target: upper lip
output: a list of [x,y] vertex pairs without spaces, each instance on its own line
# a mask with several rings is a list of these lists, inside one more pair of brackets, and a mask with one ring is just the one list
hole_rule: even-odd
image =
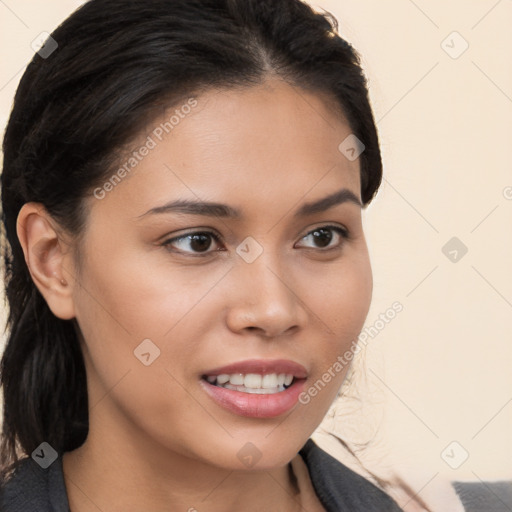
[[278,359],[274,360],[255,359],[236,362],[225,366],[214,368],[203,373],[204,376],[216,376],[222,374],[227,374],[229,375],[237,373],[247,374],[251,373],[264,375],[273,373],[280,374],[290,374],[299,379],[307,377],[308,373],[304,366],[291,360]]

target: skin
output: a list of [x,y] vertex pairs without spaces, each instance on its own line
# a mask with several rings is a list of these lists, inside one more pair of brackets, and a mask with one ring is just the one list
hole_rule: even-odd
[[[54,313],[61,318],[76,318],[81,333],[88,380],[90,432],[83,446],[62,456],[66,485],[72,511],[191,510],[214,512],[276,510],[323,510],[313,492],[307,473],[298,469],[302,460],[297,453],[325,416],[348,371],[346,366],[306,405],[298,403],[289,414],[263,419],[242,417],[220,407],[203,391],[199,377],[209,369],[248,359],[288,359],[302,364],[308,371],[306,389],[314,384],[350,346],[361,330],[371,302],[372,274],[362,223],[362,207],[349,201],[303,218],[293,218],[297,208],[347,187],[360,200],[359,161],[349,161],[337,148],[352,131],[328,99],[270,79],[262,85],[236,90],[208,91],[197,98],[198,106],[137,165],[136,169],[102,199],[87,198],[88,219],[80,244],[65,234],[39,204],[29,203],[20,212],[18,230],[32,276]],[[243,219],[170,213],[144,215],[147,211],[177,199],[213,201],[241,209]],[[142,364],[133,354],[143,339],[150,339],[160,350],[160,355],[149,367]],[[222,239],[207,238],[203,253],[187,238],[168,246],[162,243],[172,238],[206,230],[216,232]],[[246,263],[235,250],[250,235],[264,250],[254,262]],[[236,455],[250,441],[262,456],[254,467],[245,467]],[[349,240],[330,229],[332,240],[324,243],[311,232],[326,225],[348,229]],[[294,481],[289,464],[292,459],[297,477]],[[152,132],[140,133],[141,144]]]

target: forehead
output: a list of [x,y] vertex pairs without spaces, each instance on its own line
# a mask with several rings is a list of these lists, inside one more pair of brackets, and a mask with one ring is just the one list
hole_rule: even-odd
[[165,203],[172,199],[185,198],[223,201],[243,209],[252,206],[260,210],[266,206],[277,206],[285,200],[308,201],[346,187],[360,199],[359,160],[348,159],[339,147],[351,134],[350,127],[341,114],[338,106],[325,96],[303,90],[275,80],[256,86],[239,89],[212,90],[173,106],[166,113],[149,124],[133,146],[132,150],[123,157],[112,174],[123,175],[108,191],[101,203],[103,209],[108,205],[141,214],[159,203]]

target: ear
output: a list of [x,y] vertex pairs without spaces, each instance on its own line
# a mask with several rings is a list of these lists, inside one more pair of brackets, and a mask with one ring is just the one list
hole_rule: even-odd
[[45,299],[51,311],[60,319],[67,320],[74,318],[75,314],[73,298],[73,290],[74,280],[72,272],[74,267],[69,248],[63,236],[63,231],[40,203],[26,203],[20,210],[17,221],[17,235],[22,247],[27,265],[32,278],[38,289]]

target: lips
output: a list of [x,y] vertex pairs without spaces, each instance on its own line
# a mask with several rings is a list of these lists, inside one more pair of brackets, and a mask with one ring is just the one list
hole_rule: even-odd
[[229,411],[238,415],[257,418],[269,418],[278,416],[288,411],[297,404],[298,398],[304,387],[307,371],[302,365],[288,360],[248,360],[216,368],[207,371],[202,375],[201,384],[205,391],[216,404]]
[[247,374],[251,373],[263,375],[275,373],[280,374],[290,374],[299,379],[306,378],[308,374],[306,369],[301,365],[295,362],[288,360],[247,360],[244,361],[209,370],[204,373],[205,376],[216,376],[222,374],[232,374],[236,373]]

